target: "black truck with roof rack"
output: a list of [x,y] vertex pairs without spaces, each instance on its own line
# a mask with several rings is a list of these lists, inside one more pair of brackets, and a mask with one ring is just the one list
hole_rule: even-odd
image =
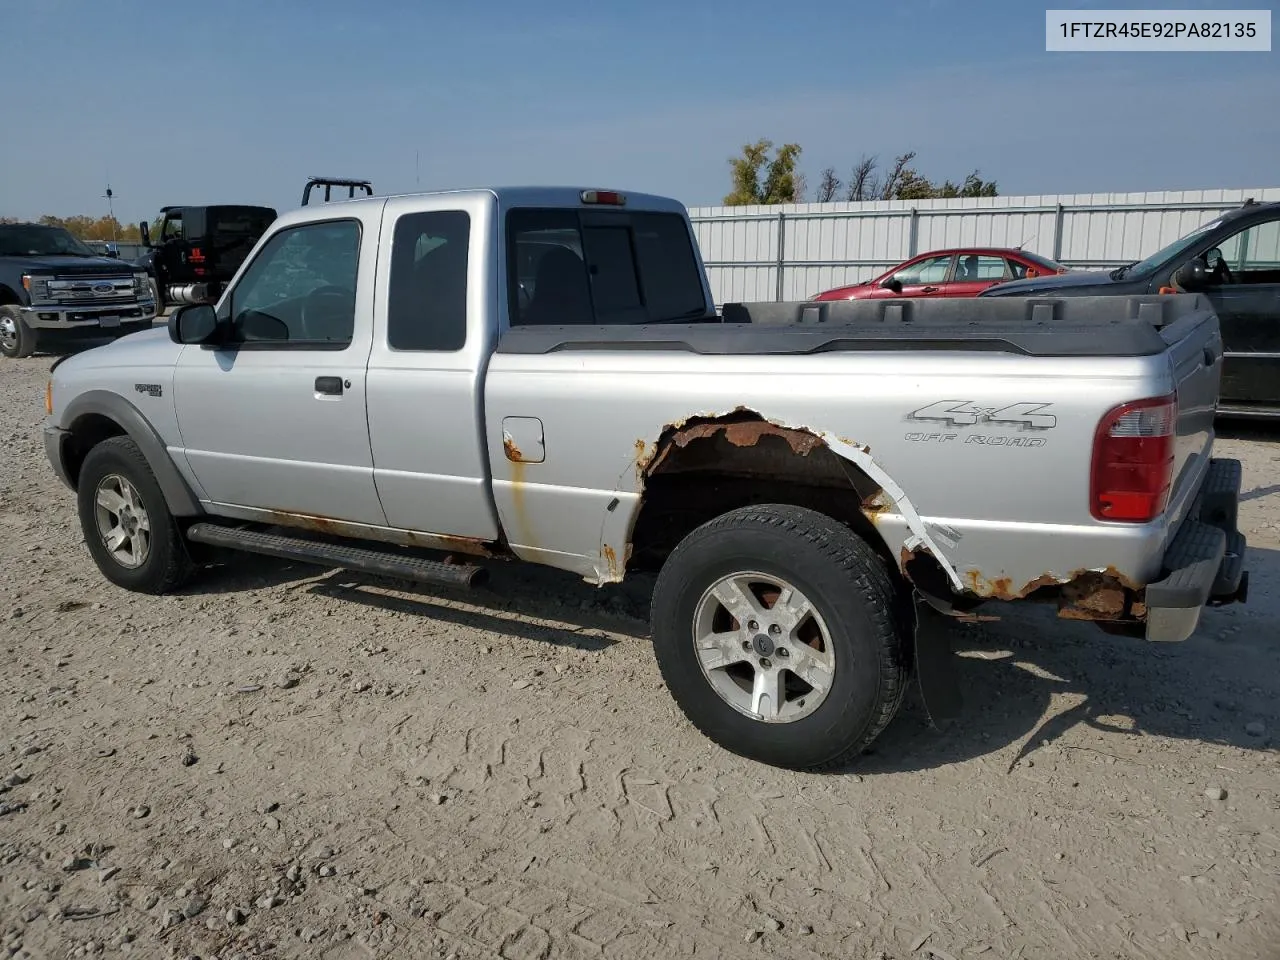
[[[215,302],[257,242],[279,215],[273,207],[227,204],[223,205],[176,205],[162,207],[154,229],[146,221],[139,224],[142,241],[149,251],[134,262],[150,275],[153,292],[160,311],[171,305]],[[305,185],[301,206],[308,206],[313,190],[323,187],[325,203],[341,197],[333,197],[333,189],[346,190],[348,199],[374,195],[370,181],[340,178],[310,177]]]

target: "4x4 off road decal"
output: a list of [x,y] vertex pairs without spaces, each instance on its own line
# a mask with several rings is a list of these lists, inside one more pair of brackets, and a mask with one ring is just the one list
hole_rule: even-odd
[[1057,420],[1055,415],[1042,412],[1051,406],[1047,403],[1021,402],[1001,407],[986,406],[972,401],[943,400],[908,413],[908,420],[939,422],[955,426],[967,426],[985,424],[1015,426],[1023,430],[1045,430],[1055,428]]

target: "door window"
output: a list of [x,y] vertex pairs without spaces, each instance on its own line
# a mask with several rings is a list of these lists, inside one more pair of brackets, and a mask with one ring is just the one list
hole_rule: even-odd
[[397,221],[393,237],[392,258],[388,294],[388,345],[395,350],[418,351],[457,351],[465,345],[468,254],[470,218],[464,211],[436,211],[402,215]]
[[948,254],[928,258],[903,268],[894,274],[893,278],[905,286],[912,285],[942,283],[946,278],[952,257]]
[[231,312],[234,340],[270,345],[287,345],[340,349],[350,344],[354,333],[355,293],[357,284],[360,224],[353,220],[333,220],[287,228],[271,236],[231,294]]
[[1006,262],[1001,256],[971,255],[960,255],[953,280],[959,282],[997,281],[1005,278]]
[[181,215],[171,213],[166,216],[163,222],[160,238],[161,242],[170,240],[181,239],[183,235],[183,223]]
[[1247,237],[1242,244],[1243,257],[1240,262],[1239,270],[1246,273],[1265,272],[1275,273],[1280,270],[1280,219],[1255,224],[1246,231]]
[[1208,267],[1211,285],[1250,283],[1280,283],[1280,218],[1253,224],[1238,231],[1206,251],[1202,255]]

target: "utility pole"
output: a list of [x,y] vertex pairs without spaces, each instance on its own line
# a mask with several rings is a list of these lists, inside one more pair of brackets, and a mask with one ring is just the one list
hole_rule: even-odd
[[105,197],[108,201],[109,211],[109,215],[111,223],[112,235],[112,243],[117,242],[116,222],[114,217],[113,206],[113,192],[108,179],[108,183],[106,189]]

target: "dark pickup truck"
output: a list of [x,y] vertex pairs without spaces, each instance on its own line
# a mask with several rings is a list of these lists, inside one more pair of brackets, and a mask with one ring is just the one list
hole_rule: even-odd
[[0,355],[14,359],[29,356],[39,347],[72,340],[114,338],[150,327],[157,312],[147,273],[117,259],[100,256],[64,228],[39,224],[0,224]]
[[1218,316],[1225,350],[1218,409],[1221,414],[1245,417],[1280,418],[1280,202],[1261,203],[1248,201],[1240,207],[1223,214],[1143,260],[1106,272],[1075,272],[1001,284],[979,295],[985,297],[1045,297],[1198,293],[1206,295]]

